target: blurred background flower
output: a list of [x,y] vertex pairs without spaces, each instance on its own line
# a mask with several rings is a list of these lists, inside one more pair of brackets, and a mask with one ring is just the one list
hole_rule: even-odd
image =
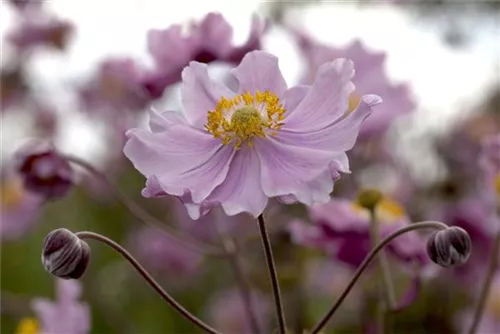
[[[343,56],[353,60],[356,73],[347,111],[352,111],[364,93],[378,94],[383,100],[361,128],[355,147],[347,153],[350,173],[339,173],[330,203],[307,208],[288,197],[270,201],[265,213],[276,258],[289,329],[300,334],[311,328],[344,289],[356,268],[370,249],[369,214],[352,200],[361,188],[376,188],[387,198],[377,210],[381,236],[420,220],[439,220],[467,231],[472,239],[471,255],[465,266],[445,270],[430,262],[425,247],[428,234],[408,234],[390,244],[387,252],[400,308],[391,317],[392,333],[459,333],[467,331],[499,229],[498,204],[500,113],[499,65],[500,7],[496,2],[419,1],[271,2],[182,2],[175,4],[129,0],[90,2],[12,0],[0,2],[0,27],[2,38],[0,84],[1,130],[1,333],[193,333],[193,327],[168,307],[116,254],[98,245],[92,246],[93,260],[80,281],[52,280],[39,261],[44,237],[55,228],[101,232],[126,246],[180,303],[223,333],[251,333],[249,323],[237,282],[227,258],[196,251],[183,242],[164,236],[135,217],[116,198],[109,184],[64,160],[65,155],[79,157],[104,173],[123,194],[181,235],[220,249],[223,238],[232,238],[250,289],[259,324],[266,333],[275,330],[272,296],[255,220],[245,213],[230,218],[210,205],[196,209],[204,216],[194,222],[180,200],[157,190],[154,178],[144,179],[122,154],[128,128],[145,128],[151,115],[153,127],[165,111],[182,112],[180,88],[181,71],[191,60],[206,63],[211,76],[233,88],[236,84],[227,73],[250,51],[261,49],[276,55],[288,86],[311,84],[312,76],[323,63]],[[326,331],[342,332],[370,332],[374,327],[377,272],[370,268],[335,316]],[[478,333],[500,333],[498,272],[494,279]],[[25,154],[20,174],[14,152],[27,137],[53,144],[51,152]]]

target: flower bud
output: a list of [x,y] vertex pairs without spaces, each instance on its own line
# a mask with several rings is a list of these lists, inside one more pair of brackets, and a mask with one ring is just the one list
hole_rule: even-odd
[[73,184],[74,175],[73,170],[68,161],[58,154],[53,146],[46,142],[37,140],[33,140],[22,146],[15,154],[14,157],[17,169],[23,178],[25,188],[47,199],[53,199],[62,197],[67,194]]
[[72,232],[63,228],[51,231],[45,238],[42,253],[42,263],[45,269],[50,273],[58,277],[66,279],[78,279],[83,275],[89,263],[90,257],[90,248],[87,243],[79,238]]
[[429,239],[427,243],[427,252],[431,260],[437,264],[445,268],[462,265],[467,261],[471,252],[472,243],[470,237],[466,231],[459,227],[453,226],[446,229],[434,233]]

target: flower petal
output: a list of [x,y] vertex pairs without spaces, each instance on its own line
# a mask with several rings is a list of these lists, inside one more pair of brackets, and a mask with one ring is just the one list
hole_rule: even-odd
[[171,126],[177,124],[186,124],[186,120],[182,114],[172,111],[160,112],[151,107],[149,114],[150,114],[150,119],[149,124],[150,128],[153,133],[161,132],[167,130]]
[[284,93],[283,98],[283,104],[285,111],[285,116],[287,116],[290,112],[294,110],[304,98],[310,90],[310,86],[304,85],[299,85],[290,88]]
[[354,69],[353,64],[350,60],[342,59],[339,59],[323,64],[319,69],[314,82],[308,93],[296,108],[292,111],[285,121],[284,128],[294,131],[317,131],[334,122],[342,116],[347,111],[349,95],[354,89],[354,84],[350,81],[354,74]]
[[232,161],[225,181],[214,190],[207,199],[210,201],[215,201],[220,202],[226,214],[230,216],[243,212],[249,212],[256,218],[262,213],[268,202],[268,198],[263,191],[260,182],[260,163],[258,154],[254,149],[245,147],[237,152]]
[[233,31],[232,27],[221,14],[212,12],[207,14],[203,20],[196,29],[197,36],[200,44],[204,46],[205,49],[222,58],[227,57],[232,50],[232,45]]
[[301,132],[292,130],[288,130],[287,123],[285,124],[285,128],[278,132],[278,139],[286,144],[316,149],[340,152],[348,151],[353,147],[363,122],[370,114],[372,107],[383,101],[377,95],[364,95],[357,108],[345,118],[331,125],[312,132]]
[[186,119],[193,126],[199,128],[203,128],[209,111],[214,109],[221,97],[232,98],[235,94],[230,89],[219,83],[213,82],[208,75],[207,65],[193,61],[182,71],[181,97]]
[[[311,196],[315,198],[319,195],[313,193],[313,188],[319,186],[312,181],[321,176],[327,170],[332,158],[331,152],[308,149],[302,147],[286,145],[278,141],[271,138],[263,140],[259,139],[254,141],[261,161],[261,174],[262,188],[267,196],[272,197],[291,194],[296,196],[299,201],[310,202]],[[333,187],[333,183],[330,176],[324,180],[325,184],[321,186],[321,191],[329,193]]]
[[170,71],[177,70],[189,61],[192,50],[194,46],[191,39],[187,38],[182,35],[182,28],[180,24],[175,24],[164,30],[153,29],[148,32],[147,39],[148,51],[153,57],[157,64],[161,67],[163,71]]
[[238,67],[237,67],[230,72],[235,76],[239,83],[239,88],[238,92],[242,93],[247,91],[253,94],[258,90],[262,92],[268,90],[280,97],[283,95],[287,88],[287,85],[282,75],[278,65],[278,58],[272,54],[262,51],[253,51],[246,54]]
[[148,177],[155,175],[160,185],[167,193],[178,196],[182,196],[187,188],[190,191],[194,202],[198,203],[207,197],[216,186],[223,182],[226,176],[233,153],[232,147],[221,145],[219,140],[206,133],[185,125],[178,124],[170,127],[167,131],[160,133],[152,133],[139,129],[130,130],[127,134],[129,138],[124,149],[124,153],[141,173]]

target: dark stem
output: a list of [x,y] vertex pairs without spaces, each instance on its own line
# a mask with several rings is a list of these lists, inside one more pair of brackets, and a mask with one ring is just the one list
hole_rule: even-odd
[[497,269],[497,265],[499,261],[500,245],[500,228],[496,234],[493,247],[493,252],[491,256],[486,274],[478,302],[475,309],[474,314],[473,321],[470,328],[468,332],[470,334],[475,334],[478,326],[481,320],[486,304],[493,279],[494,274]]
[[96,233],[87,231],[76,232],[76,236],[83,240],[84,239],[92,239],[100,242],[110,247],[127,260],[146,281],[167,303],[175,309],[188,320],[200,328],[208,333],[215,334],[221,334],[221,333],[209,326],[192,314],[181,305],[162,288],[156,281],[141,265],[129,252],[116,242],[106,237]]
[[245,310],[253,334],[254,333],[263,333],[260,329],[257,317],[253,306],[251,293],[250,284],[245,275],[242,266],[239,256],[239,251],[235,240],[226,233],[222,228],[219,221],[215,218],[214,222],[214,226],[220,237],[223,247],[228,259],[240,292]]
[[123,193],[105,174],[99,171],[90,164],[74,156],[64,155],[63,157],[68,161],[76,164],[82,167],[95,177],[103,181],[107,186],[130,212],[140,220],[149,225],[163,232],[166,236],[174,239],[194,250],[209,255],[216,255],[221,256],[221,251],[210,245],[202,244],[199,242],[192,239],[187,240],[186,236],[181,236],[178,231],[177,231],[151,215]]
[[363,272],[378,253],[381,250],[392,241],[399,236],[414,230],[431,228],[441,230],[448,228],[448,226],[440,222],[434,221],[428,221],[424,222],[414,223],[398,230],[385,238],[374,248],[371,251],[363,261],[356,271],[348,285],[344,291],[331,308],[312,330],[310,334],[317,334],[326,324],[340,306]]
[[278,320],[279,334],[285,334],[285,318],[281,298],[277,274],[274,261],[271,245],[262,213],[258,218],[258,223],[265,255],[269,273],[271,280],[276,310]]

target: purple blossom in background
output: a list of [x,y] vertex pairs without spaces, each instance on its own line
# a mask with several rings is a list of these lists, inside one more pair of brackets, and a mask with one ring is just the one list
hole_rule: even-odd
[[32,307],[40,323],[41,333],[46,334],[84,334],[89,333],[91,324],[89,307],[86,303],[79,301],[81,294],[81,284],[75,280],[56,279],[56,302],[45,298],[37,298],[32,301]]
[[0,218],[0,235],[2,240],[12,240],[17,239],[24,235],[35,223],[42,204],[42,198],[39,197],[25,190],[22,184],[22,180],[13,173],[3,173],[0,191],[1,191],[0,206],[1,211]]
[[334,183],[340,172],[349,172],[346,152],[353,147],[362,123],[371,112],[371,108],[382,101],[375,95],[364,95],[355,111],[346,115],[349,96],[354,89],[351,79],[354,74],[353,64],[350,60],[340,59],[326,63],[320,67],[314,83],[310,86],[300,86],[288,88],[279,68],[277,57],[262,51],[254,51],[247,54],[239,65],[231,72],[239,82],[239,90],[235,92],[209,78],[206,64],[192,61],[182,74],[183,80],[181,90],[183,113],[169,112],[159,113],[152,111],[150,118],[150,130],[138,129],[129,130],[124,152],[138,170],[150,180],[155,179],[153,194],[160,188],[162,192],[180,197],[186,205],[192,218],[197,219],[211,207],[221,205],[227,215],[249,212],[255,217],[262,213],[270,198],[282,196],[295,199],[307,205],[319,202],[327,202]]
[[[355,267],[359,266],[371,249],[370,234],[370,218],[367,210],[350,201],[345,200],[331,199],[328,203],[315,205],[308,209],[312,225],[296,220],[290,223],[290,229],[293,241],[299,244],[322,249],[328,254],[340,261]],[[425,248],[425,240],[417,234],[405,234],[398,238],[388,245],[389,252],[397,258],[401,263],[410,265],[414,264],[425,265],[429,263]],[[385,199],[377,206],[376,215],[379,225],[381,238],[410,223],[403,208],[391,200]]]
[[324,63],[339,58],[348,58],[354,62],[356,69],[356,74],[353,81],[357,89],[351,93],[347,110],[351,111],[355,109],[364,94],[377,94],[383,98],[385,104],[375,107],[374,112],[361,128],[360,133],[360,140],[375,137],[382,137],[393,121],[399,116],[412,112],[416,106],[408,84],[393,84],[387,76],[385,68],[386,53],[371,51],[359,40],[355,40],[345,47],[337,48],[320,43],[303,33],[295,31],[294,34],[297,39],[299,47],[307,62],[307,72],[304,77],[303,82],[307,84],[311,83],[318,68]]
[[252,20],[250,35],[245,43],[240,46],[233,46],[233,29],[220,13],[208,13],[201,22],[191,22],[188,35],[183,34],[181,24],[176,24],[164,30],[153,29],[148,34],[148,49],[155,62],[155,68],[143,82],[144,86],[153,98],[159,98],[167,86],[180,81],[182,71],[192,60],[204,63],[219,61],[235,64],[239,63],[248,52],[262,48],[260,40],[266,29],[266,22],[255,15]]
[[[206,309],[207,317],[212,325],[223,333],[231,333],[248,334],[252,333],[251,329],[240,292],[236,289],[230,289],[228,290],[223,290],[214,295],[209,302]],[[255,291],[251,292],[253,306],[256,313],[257,320],[260,324],[260,328],[265,329],[265,332],[269,332],[269,325],[270,307],[268,302],[263,295]]]
[[57,50],[64,50],[66,47],[74,28],[70,22],[52,18],[47,20],[21,20],[22,23],[6,37],[7,41],[11,43],[18,51],[23,53],[30,52],[39,47],[50,47]]
[[155,228],[148,227],[144,227],[139,230],[132,233],[131,238],[132,247],[138,255],[139,260],[155,271],[164,274],[167,278],[175,273],[175,282],[180,276],[187,277],[195,274],[203,258],[202,254],[186,246],[179,241],[164,235]]
[[145,71],[138,62],[131,58],[125,57],[120,58],[113,58],[104,60],[99,66],[98,70],[90,80],[80,88],[80,97],[83,108],[87,112],[100,114],[105,117],[102,113],[111,112],[109,116],[112,120],[117,117],[126,117],[124,111],[141,111],[147,106],[151,99],[147,91],[143,89],[141,83],[145,75]]

